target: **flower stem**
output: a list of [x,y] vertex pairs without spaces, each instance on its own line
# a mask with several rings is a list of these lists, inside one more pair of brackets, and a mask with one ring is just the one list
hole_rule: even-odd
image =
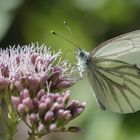
[[7,137],[7,140],[13,140],[13,135],[12,135],[9,133]]
[[4,121],[6,125],[7,131],[7,140],[13,140],[13,137],[16,132],[17,126],[19,122],[20,121],[18,116],[17,115],[17,114],[14,109],[12,103],[11,98],[12,92],[8,92],[6,89],[5,94],[5,98],[4,98],[8,109],[8,113],[5,114],[5,113],[2,114]]
[[27,140],[36,140],[36,139],[35,135],[31,134],[30,134]]

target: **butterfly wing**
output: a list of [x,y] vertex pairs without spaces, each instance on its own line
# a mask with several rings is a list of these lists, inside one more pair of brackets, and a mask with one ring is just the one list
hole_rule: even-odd
[[123,113],[131,113],[140,110],[140,70],[136,65],[132,65],[121,61],[108,59],[100,59],[92,61],[91,61],[89,66],[88,77],[95,94],[98,103],[102,110],[103,109],[108,109],[114,112]]
[[140,56],[140,30],[136,30],[138,31],[135,31],[125,34],[119,36],[105,42],[100,45],[94,49],[92,53],[91,52],[91,57],[98,58],[105,58],[119,60],[132,64],[137,64],[140,68],[140,60],[139,62]]

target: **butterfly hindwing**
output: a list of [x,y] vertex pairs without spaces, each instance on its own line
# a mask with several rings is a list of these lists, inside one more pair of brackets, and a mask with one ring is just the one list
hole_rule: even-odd
[[114,112],[123,113],[129,113],[134,112],[140,109],[140,71],[138,67],[121,61],[108,59],[98,59],[90,63],[89,67],[88,76],[96,97],[99,104],[100,105],[106,109],[108,109]]

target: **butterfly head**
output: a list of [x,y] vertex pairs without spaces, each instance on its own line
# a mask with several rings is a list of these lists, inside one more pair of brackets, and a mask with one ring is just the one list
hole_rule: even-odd
[[76,52],[77,62],[77,66],[80,73],[81,78],[83,73],[84,72],[87,70],[87,66],[89,61],[89,53],[82,49],[78,48],[77,48]]

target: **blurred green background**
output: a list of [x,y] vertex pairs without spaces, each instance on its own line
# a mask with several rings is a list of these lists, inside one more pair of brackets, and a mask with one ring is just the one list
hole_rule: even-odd
[[[108,39],[127,32],[135,30],[140,29],[140,0],[0,0],[0,47],[4,48],[10,45],[21,44],[28,44],[32,42],[39,42],[39,44],[45,43],[53,49],[57,50],[61,48],[63,52],[68,55],[64,55],[65,59],[69,60],[73,63],[75,63],[74,47],[67,42],[50,34],[50,31],[53,30],[70,39],[78,43],[81,47],[88,51],[92,50],[99,44]],[[68,125],[77,125],[84,129],[81,133],[59,133],[51,134],[41,139],[54,140],[123,140],[140,140],[140,111],[134,114],[121,115],[107,111],[101,111],[97,106],[90,86],[86,77],[74,86],[73,85],[72,92],[72,98],[75,98],[81,101],[86,101],[87,103],[86,109],[82,115]],[[20,124],[19,129],[17,133],[14,138],[14,140],[25,140],[27,137],[27,129],[24,124]],[[73,31],[73,35],[70,34],[63,25],[63,21],[67,21]]]

